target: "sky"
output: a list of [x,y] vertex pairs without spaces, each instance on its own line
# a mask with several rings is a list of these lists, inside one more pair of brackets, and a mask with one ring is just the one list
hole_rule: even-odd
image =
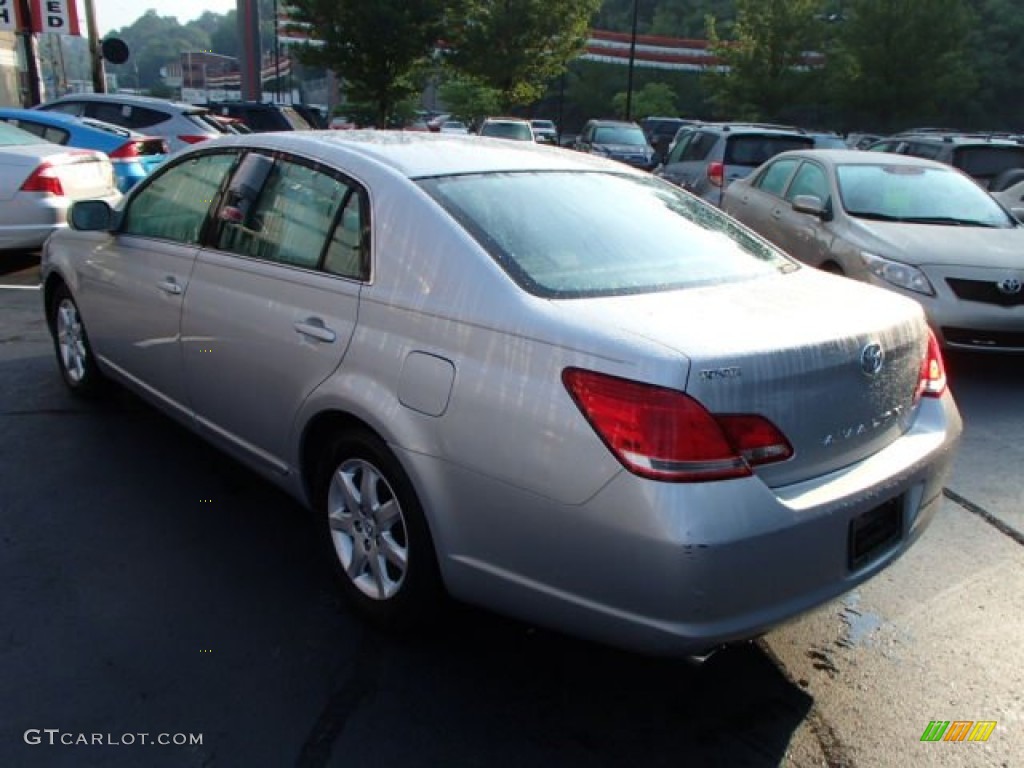
[[[179,23],[184,24],[200,16],[205,11],[223,14],[236,7],[236,0],[94,0],[94,4],[100,37],[113,30],[128,26],[149,9],[153,9],[161,16],[177,17]],[[85,0],[78,0],[77,5],[84,35],[85,29]]]

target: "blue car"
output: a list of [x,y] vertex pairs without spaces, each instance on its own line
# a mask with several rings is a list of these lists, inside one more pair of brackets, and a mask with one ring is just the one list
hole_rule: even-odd
[[76,117],[62,113],[10,108],[1,108],[0,120],[54,143],[67,146],[101,151],[109,156],[114,168],[118,188],[122,193],[127,191],[164,161],[168,153],[166,141],[159,137],[151,137],[114,125],[90,118]]

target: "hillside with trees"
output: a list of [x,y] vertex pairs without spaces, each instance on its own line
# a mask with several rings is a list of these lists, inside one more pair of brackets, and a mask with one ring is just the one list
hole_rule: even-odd
[[[1024,70],[1024,7],[1013,0],[618,0],[410,0],[361,3],[336,0],[296,0],[313,18],[320,8],[343,9],[345,25],[365,32],[346,41],[342,24],[316,26],[322,36],[341,35],[335,50],[349,53],[333,61],[355,99],[367,100],[370,76],[377,77],[376,90],[397,83],[399,92],[388,109],[413,103],[429,82],[469,109],[499,109],[560,118],[570,126],[594,115],[615,116],[623,110],[627,67],[576,59],[588,27],[629,33],[635,8],[638,34],[711,40],[729,72],[692,72],[636,67],[634,79],[634,118],[652,110],[702,118],[744,118],[789,121],[839,129],[891,130],[914,124],[954,124],[967,128],[1020,129],[1024,124],[1024,102],[1020,98],[1015,74]],[[238,56],[237,14],[206,14],[186,24],[152,11],[111,34],[127,41],[133,56],[123,66],[107,65],[123,85],[166,95],[160,72],[184,50],[208,50],[228,56]],[[431,18],[423,36],[374,35],[365,30],[395,28],[385,15],[422,8]],[[273,0],[261,0],[264,51],[273,48]],[[403,43],[415,42],[415,54],[399,67],[392,59]],[[372,46],[385,43],[384,59],[373,59]],[[309,53],[309,60],[328,65],[331,57]],[[437,38],[450,46],[441,56],[435,48]],[[360,60],[380,62],[357,71]],[[501,17],[501,8],[516,11]],[[515,71],[518,79],[501,78]]]

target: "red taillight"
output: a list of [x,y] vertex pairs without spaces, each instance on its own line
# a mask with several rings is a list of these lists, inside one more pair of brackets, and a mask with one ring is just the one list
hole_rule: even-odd
[[50,162],[46,161],[39,165],[20,187],[21,191],[30,192],[39,192],[51,194],[57,196],[63,196],[64,192],[62,184],[55,168]]
[[708,164],[707,173],[709,181],[715,186],[722,187],[724,183],[724,164],[721,162],[712,162]]
[[563,373],[563,383],[587,420],[616,457],[629,471],[641,476],[665,481],[692,482],[742,477],[751,475],[750,465],[783,460],[792,456],[792,448],[777,428],[764,418],[756,415],[713,415],[694,399],[678,391],[578,369],[566,369]]
[[109,153],[109,157],[113,160],[130,160],[137,159],[140,155],[138,143],[133,141],[129,141],[113,152]]
[[181,141],[188,144],[195,144],[209,139],[211,137],[207,135],[179,135],[177,138]]
[[921,366],[917,396],[939,397],[944,393],[947,383],[946,373],[940,347],[933,331],[929,328],[928,335],[928,342],[925,356]]

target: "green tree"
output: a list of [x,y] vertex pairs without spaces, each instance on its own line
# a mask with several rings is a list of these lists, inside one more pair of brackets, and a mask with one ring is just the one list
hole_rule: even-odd
[[402,102],[421,89],[422,79],[444,30],[445,2],[439,0],[288,0],[297,21],[309,23],[322,45],[295,46],[298,57],[305,63],[332,69],[345,81],[351,101],[372,103],[376,109],[375,122],[380,127],[386,127]]
[[114,32],[110,36],[123,39],[129,47],[130,57],[124,65],[107,65],[107,71],[139,87],[150,88],[162,82],[161,70],[171,62],[177,62],[184,51],[211,50],[210,34],[201,25],[194,23],[183,27],[175,17],[159,16],[152,8],[130,25]]
[[506,110],[533,102],[544,94],[547,83],[565,71],[566,66],[584,47],[591,19],[600,4],[600,0],[464,0],[458,4],[445,34],[449,47],[445,60],[453,70],[495,90],[500,94],[501,109]]
[[495,89],[463,76],[457,76],[446,79],[439,88],[440,98],[454,117],[468,124],[472,124],[481,118],[499,113],[501,109],[500,95]]
[[716,18],[708,18],[708,35],[712,49],[729,69],[711,74],[711,85],[718,113],[733,119],[781,119],[793,104],[807,101],[808,90],[814,83],[808,75],[808,52],[821,52],[824,40],[824,26],[822,22],[822,0],[737,0],[732,40],[719,37]]
[[969,35],[967,54],[970,68],[977,74],[977,87],[973,92],[964,114],[974,127],[1012,129],[1017,129],[1024,124],[1024,101],[1020,97],[1019,73],[1024,72],[1024,13],[1020,13],[1019,0],[972,0],[976,21]]
[[720,33],[728,33],[734,19],[736,9],[734,0],[662,0],[656,4],[650,30],[651,34],[696,39],[702,39],[706,33],[706,20],[708,16],[714,17],[720,27]]
[[910,123],[952,120],[962,112],[966,98],[974,90],[977,80],[967,60],[969,34],[975,19],[965,0],[849,0],[844,10],[844,21],[839,25],[837,47],[833,57],[838,74],[839,92],[851,118],[862,124],[882,129],[904,128]]
[[[638,121],[651,115],[672,116],[678,114],[677,94],[669,84],[661,82],[650,82],[633,94],[631,109],[633,119]],[[613,104],[615,111],[619,114],[624,114],[627,97],[627,92],[619,92],[613,98]]]

